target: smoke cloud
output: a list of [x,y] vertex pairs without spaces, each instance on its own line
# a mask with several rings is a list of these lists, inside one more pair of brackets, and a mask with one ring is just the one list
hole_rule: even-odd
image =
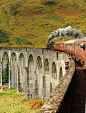
[[60,28],[51,33],[51,35],[49,35],[48,40],[49,43],[50,41],[50,40],[56,37],[62,37],[60,36],[65,37],[70,37],[70,35],[73,39],[73,37],[78,38],[76,37],[83,38],[85,36],[83,34],[80,30],[76,31],[75,27],[73,30],[71,26],[67,26],[69,27],[61,28]]

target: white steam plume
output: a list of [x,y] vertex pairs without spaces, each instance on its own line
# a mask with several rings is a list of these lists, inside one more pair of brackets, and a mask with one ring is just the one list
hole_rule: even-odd
[[51,35],[49,35],[48,40],[49,43],[50,41],[50,40],[54,38],[55,37],[61,36],[60,37],[62,36],[63,37],[71,37],[69,36],[73,37],[78,38],[76,37],[83,38],[85,36],[83,34],[80,30],[76,31],[75,27],[73,30],[71,26],[67,26],[69,27],[61,28],[60,28],[51,33]]

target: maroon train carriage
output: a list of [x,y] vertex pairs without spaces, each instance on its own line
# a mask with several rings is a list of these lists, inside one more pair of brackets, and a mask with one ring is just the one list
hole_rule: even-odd
[[77,60],[81,62],[82,65],[86,66],[86,36],[85,38],[72,40],[67,41],[63,42],[51,42],[47,44],[47,49],[58,50],[56,51],[60,50],[58,51],[64,51],[68,53],[72,56],[73,54],[73,57],[77,59]]
[[64,42],[55,42],[54,45],[54,50],[57,50],[64,51]]
[[85,38],[79,39],[78,38],[75,42],[75,55],[79,58],[77,59],[81,59],[81,63],[84,64],[85,63],[86,65],[86,36]]
[[64,51],[70,53],[70,54],[74,54],[74,44],[75,40],[68,40],[70,41],[65,41],[64,44]]

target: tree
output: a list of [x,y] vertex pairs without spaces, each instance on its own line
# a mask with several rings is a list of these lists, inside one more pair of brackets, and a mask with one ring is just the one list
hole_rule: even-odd
[[5,84],[3,83],[8,83],[9,79],[9,64],[7,63],[4,73],[2,77],[2,83]]

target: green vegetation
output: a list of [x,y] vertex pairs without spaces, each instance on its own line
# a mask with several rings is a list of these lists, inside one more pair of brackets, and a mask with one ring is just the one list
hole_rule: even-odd
[[[72,26],[72,28],[76,28],[76,30],[81,30],[84,35],[86,36],[86,0],[65,0],[2,0],[4,1],[0,1],[0,29],[3,29],[3,31],[6,31],[8,38],[3,39],[8,41],[5,41],[2,43],[0,43],[0,46],[17,47],[33,47],[33,45],[36,47],[46,47],[48,36],[55,30],[59,28],[64,28],[68,26]],[[17,39],[14,38],[18,37],[22,38],[20,39],[19,40],[17,44]],[[58,39],[54,41],[59,41],[60,39],[61,38],[56,38]],[[65,40],[68,40],[68,38],[65,37]],[[8,39],[11,41],[9,43],[8,40],[7,40]],[[22,41],[21,40],[21,39],[26,39]]]
[[8,36],[5,30],[4,32],[1,28],[0,31],[0,43],[7,42],[9,42]]
[[[41,101],[35,100],[26,100],[25,98],[25,94],[23,92],[17,93],[17,89],[11,89],[9,90],[7,86],[4,85],[2,89],[0,89],[0,113],[39,113],[37,112],[41,109],[39,108],[42,107],[45,101],[46,100]],[[29,104],[32,103],[32,105]],[[33,108],[35,109],[32,109]]]
[[3,81],[2,82],[3,84],[8,83],[9,75],[9,64],[7,63],[3,76]]
[[27,39],[22,39],[18,37],[19,38],[15,38],[14,40],[16,44],[20,45],[22,43],[26,45],[29,44],[33,44]]

